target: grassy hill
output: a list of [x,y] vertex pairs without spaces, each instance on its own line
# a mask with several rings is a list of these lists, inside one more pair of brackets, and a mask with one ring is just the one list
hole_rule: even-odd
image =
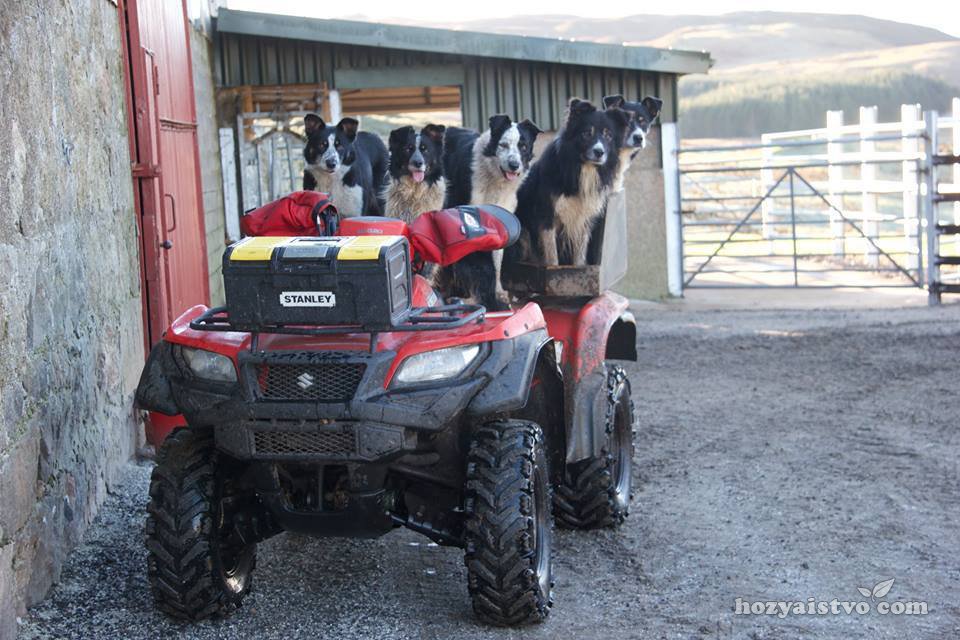
[[857,15],[769,12],[736,12],[717,16],[687,15],[635,15],[614,19],[599,19],[562,15],[523,16],[467,21],[456,23],[446,22],[439,26],[469,30],[537,36],[571,38],[611,43],[640,43],[663,47],[710,51],[719,69],[770,60],[794,60],[835,54],[950,40],[951,36],[934,29]]
[[826,110],[844,110],[846,122],[856,122],[858,107],[862,105],[878,105],[880,122],[899,120],[900,104],[912,102],[944,112],[948,111],[951,98],[960,94],[956,88],[938,80],[913,73],[881,70],[852,75],[839,73],[828,76],[774,77],[750,79],[717,79],[684,81],[680,125],[682,135],[687,138],[708,138],[726,137],[753,138],[764,132],[824,127]]
[[756,137],[761,132],[821,127],[825,125],[825,111],[840,109],[845,111],[847,123],[855,121],[858,106],[878,105],[880,121],[898,119],[900,104],[920,103],[924,109],[935,109],[943,113],[949,112],[952,97],[960,96],[960,76],[956,72],[960,59],[960,39],[922,44],[880,49],[784,62],[770,61],[748,64],[699,76],[686,76],[680,82],[682,132],[686,137]]
[[561,15],[527,16],[488,19],[435,25],[471,30],[637,44],[709,51],[716,63],[708,76],[685,76],[680,83],[681,125],[685,136],[724,136],[757,137],[761,132],[823,126],[825,111],[838,108],[853,113],[861,105],[878,105],[883,119],[897,117],[900,104],[919,102],[924,108],[949,109],[950,98],[960,94],[960,40],[934,29],[862,16],[772,12],[739,12],[716,16],[635,15],[616,19],[595,19]]

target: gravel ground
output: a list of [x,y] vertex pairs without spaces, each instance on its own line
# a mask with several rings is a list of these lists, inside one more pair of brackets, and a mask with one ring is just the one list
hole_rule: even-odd
[[[20,638],[466,638],[954,638],[960,636],[958,507],[960,443],[953,393],[960,375],[960,318],[957,307],[870,311],[694,312],[640,305],[640,363],[630,369],[641,426],[635,468],[639,483],[634,512],[621,530],[584,533],[558,532],[556,606],[547,624],[521,631],[484,628],[471,615],[460,551],[437,547],[410,532],[396,531],[376,541],[318,540],[283,534],[261,545],[254,592],[239,612],[228,620],[181,627],[153,610],[145,580],[142,530],[149,466],[133,466],[66,567],[59,585],[21,624]],[[736,597],[749,601],[870,602],[871,613],[773,616],[733,614]],[[878,602],[926,601],[928,615],[879,615]],[[884,597],[868,598],[857,592],[893,577],[895,583]]]

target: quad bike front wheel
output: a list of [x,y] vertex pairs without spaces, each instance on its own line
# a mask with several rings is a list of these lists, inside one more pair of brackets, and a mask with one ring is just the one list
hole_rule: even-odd
[[468,572],[468,586],[475,612],[483,621],[500,626],[511,626],[542,622],[548,615],[552,603],[551,592],[553,584],[551,565],[552,530],[551,492],[542,431],[536,423],[519,420],[500,420],[480,426],[474,431],[468,455],[465,498],[466,524],[466,548],[465,561]]
[[174,617],[191,621],[228,615],[236,609],[250,589],[255,560],[256,544],[244,544],[232,535],[231,519],[225,508],[235,497],[218,464],[219,455],[214,446],[212,433],[185,428],[171,434],[160,449],[151,479],[146,536],[148,554],[148,575],[157,608]]
[[562,484],[557,488],[554,503],[554,511],[558,524],[566,528],[577,529],[588,529],[619,526],[628,514],[631,495],[631,473],[632,469],[634,412],[629,381],[623,368],[617,365],[607,365],[606,385],[602,391],[606,397],[605,428],[606,440],[600,455],[569,465]]

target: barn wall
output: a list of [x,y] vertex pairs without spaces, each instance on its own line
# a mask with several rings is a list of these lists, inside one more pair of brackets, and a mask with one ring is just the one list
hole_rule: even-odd
[[638,99],[647,95],[660,95],[664,100],[663,115],[664,121],[673,121],[677,115],[673,98],[676,76],[651,72],[506,60],[479,58],[465,61],[465,81],[463,87],[463,103],[464,121],[469,127],[484,128],[489,116],[496,113],[506,113],[517,119],[529,117],[545,130],[558,130],[562,122],[564,109],[570,98],[577,97],[599,103],[603,96],[619,93],[631,99]]
[[[390,69],[393,74],[409,75],[410,86],[430,86],[439,83],[427,73],[414,73],[411,69],[460,65],[464,68],[462,102],[465,126],[483,128],[489,116],[498,113],[508,113],[517,118],[529,117],[546,130],[556,130],[561,122],[564,106],[571,96],[599,100],[605,95],[619,93],[632,98],[656,94],[664,100],[663,121],[674,121],[676,117],[676,75],[653,72],[487,58],[474,58],[452,55],[221,33],[217,37],[217,80],[220,87],[233,87],[245,85],[326,84],[330,88],[351,88],[338,86],[337,69]],[[450,82],[446,75],[440,83]]]
[[6,2],[0,17],[0,150],[0,366],[0,638],[12,638],[16,632],[16,617],[40,599],[57,576],[68,551],[78,543],[122,466],[134,452],[141,429],[134,415],[132,394],[143,362],[142,308],[125,102],[122,46],[117,6],[106,0],[78,0],[74,2]]

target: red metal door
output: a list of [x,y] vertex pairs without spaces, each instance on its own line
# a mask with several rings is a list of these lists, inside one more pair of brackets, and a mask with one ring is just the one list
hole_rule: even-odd
[[209,304],[209,289],[192,70],[185,2],[166,0],[128,0],[125,9],[133,114],[134,159],[133,171],[137,209],[140,219],[145,315],[150,345],[157,341],[168,324],[187,307],[200,303]]

